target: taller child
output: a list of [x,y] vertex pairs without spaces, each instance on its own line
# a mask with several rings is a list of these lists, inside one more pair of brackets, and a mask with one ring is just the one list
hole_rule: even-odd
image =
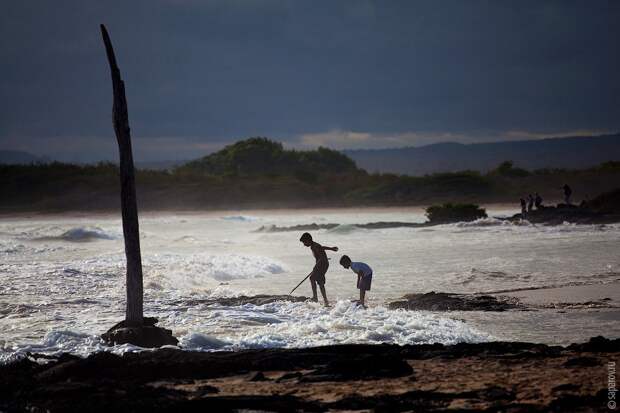
[[329,247],[323,246],[318,243],[313,241],[312,236],[307,232],[301,235],[300,241],[307,247],[310,247],[316,261],[315,265],[310,276],[310,280],[313,294],[312,301],[318,301],[317,294],[317,283],[319,287],[324,300],[325,306],[329,306],[325,288],[325,275],[328,269],[329,265],[328,259],[325,250],[338,251],[338,247]]

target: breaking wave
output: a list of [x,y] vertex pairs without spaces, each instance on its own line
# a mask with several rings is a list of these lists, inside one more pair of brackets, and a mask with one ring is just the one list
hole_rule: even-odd
[[[217,324],[220,328],[229,326],[227,333],[217,336],[200,334],[194,331],[181,338],[181,342],[192,349],[205,351],[224,349],[230,350],[279,347],[292,348],[359,343],[374,344],[385,343],[402,345],[435,343],[452,344],[463,342],[480,342],[492,340],[492,336],[467,325],[460,321],[425,313],[400,310],[389,310],[382,306],[364,309],[348,301],[338,301],[334,307],[327,309],[315,303],[276,302],[259,306],[247,304],[239,307],[220,308],[214,312],[203,311],[206,317],[205,324],[210,325]],[[254,328],[234,328],[240,325],[252,325]]]
[[142,348],[128,344],[114,346],[112,347],[105,345],[99,336],[82,333],[69,330],[52,330],[45,334],[41,343],[31,343],[18,346],[11,346],[5,345],[4,348],[0,347],[0,364],[4,364],[13,362],[25,357],[30,353],[34,353],[43,354],[51,356],[57,356],[64,353],[68,353],[82,357],[86,357],[90,354],[104,351],[120,355],[129,352],[143,351]]
[[507,227],[518,226],[531,226],[532,224],[528,221],[524,220],[513,222],[506,220],[490,217],[485,218],[481,218],[473,221],[467,222],[460,222],[455,224],[456,227],[461,228],[484,227],[490,227],[503,226]]
[[[382,306],[364,309],[348,301],[339,301],[330,309],[315,303],[278,301],[263,305],[248,304],[240,306],[191,309],[182,316],[189,321],[193,317],[191,331],[184,331],[183,323],[170,326],[180,340],[180,346],[187,350],[210,351],[267,348],[295,348],[354,343],[376,344],[385,343],[402,345],[439,343],[452,344],[463,342],[481,342],[493,340],[492,336],[456,320],[427,313],[401,310],[389,310]],[[126,345],[107,347],[98,336],[69,330],[52,330],[46,334],[40,342],[0,348],[0,364],[16,360],[28,353],[38,353],[50,355],[69,353],[84,357],[92,353],[106,351],[119,354],[144,350],[138,346]]]
[[68,230],[59,236],[55,237],[49,237],[49,239],[58,239],[70,242],[82,242],[98,240],[112,240],[117,238],[117,236],[98,227],[77,227]]
[[328,233],[339,234],[349,234],[355,232],[363,231],[367,231],[367,230],[358,226],[354,224],[340,224],[335,227],[327,230]]
[[258,218],[257,217],[241,215],[234,215],[230,216],[225,216],[220,219],[230,221],[249,222],[253,222],[258,220]]
[[190,256],[184,255],[170,254],[158,255],[145,257],[145,264],[152,273],[160,273],[168,279],[178,283],[200,283],[201,278],[206,277],[221,281],[227,281],[238,279],[260,278],[282,273],[286,271],[284,264],[270,258],[261,256],[232,254],[212,255],[195,254]]

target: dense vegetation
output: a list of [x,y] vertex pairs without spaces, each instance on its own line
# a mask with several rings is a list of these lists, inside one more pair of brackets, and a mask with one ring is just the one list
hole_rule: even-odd
[[303,181],[316,182],[319,176],[350,173],[357,173],[358,169],[351,159],[340,152],[321,147],[313,151],[303,151],[285,150],[281,144],[261,137],[257,137],[237,142],[224,148],[217,152],[186,164],[176,169],[176,173],[184,175],[209,175],[235,177],[277,176],[294,176]]
[[486,210],[475,204],[455,203],[457,204],[449,203],[445,203],[441,205],[434,205],[426,208],[426,215],[430,223],[440,223],[468,221],[473,221],[482,218],[486,218],[487,216]]
[[[475,171],[435,174],[419,177],[385,174],[370,174],[358,168],[352,160],[339,152],[324,148],[313,151],[294,151],[284,149],[281,144],[262,138],[253,138],[228,146],[220,151],[172,170],[137,170],[137,188],[140,207],[147,209],[196,209],[219,208],[344,206],[375,205],[429,205],[437,203],[506,202],[517,204],[520,197],[538,191],[549,204],[562,198],[561,187],[566,183],[571,185],[575,202],[615,189],[620,181],[620,162],[608,162],[597,167],[583,170],[546,169],[530,171],[515,167],[510,161],[485,174]],[[119,179],[117,166],[111,163],[84,165],[51,163],[24,165],[0,165],[0,211],[47,211],[113,209],[119,206]]]
[[620,188],[612,191],[603,193],[599,195],[595,198],[587,202],[587,208],[595,212],[605,214],[620,214]]

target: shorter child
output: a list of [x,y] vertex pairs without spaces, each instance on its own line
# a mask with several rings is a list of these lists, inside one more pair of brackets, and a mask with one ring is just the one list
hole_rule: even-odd
[[346,255],[343,255],[340,260],[340,264],[347,269],[351,268],[353,272],[358,274],[357,287],[360,291],[360,304],[365,308],[365,293],[371,289],[372,276],[373,274],[371,267],[365,263],[361,262],[352,262],[350,258]]

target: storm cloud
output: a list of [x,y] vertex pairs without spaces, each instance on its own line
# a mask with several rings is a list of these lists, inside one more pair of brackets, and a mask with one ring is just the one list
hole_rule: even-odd
[[43,1],[5,2],[0,19],[0,96],[3,106],[0,116],[0,149],[19,149],[63,159],[83,160],[112,159],[116,151],[111,122],[111,85],[98,25],[107,24],[126,85],[131,123],[138,159],[148,160],[198,157],[236,139],[259,135],[275,138],[293,146],[376,147],[426,144],[445,140],[471,142],[545,136],[616,131],[620,129],[620,1],[543,1],[281,1],[259,0]]

